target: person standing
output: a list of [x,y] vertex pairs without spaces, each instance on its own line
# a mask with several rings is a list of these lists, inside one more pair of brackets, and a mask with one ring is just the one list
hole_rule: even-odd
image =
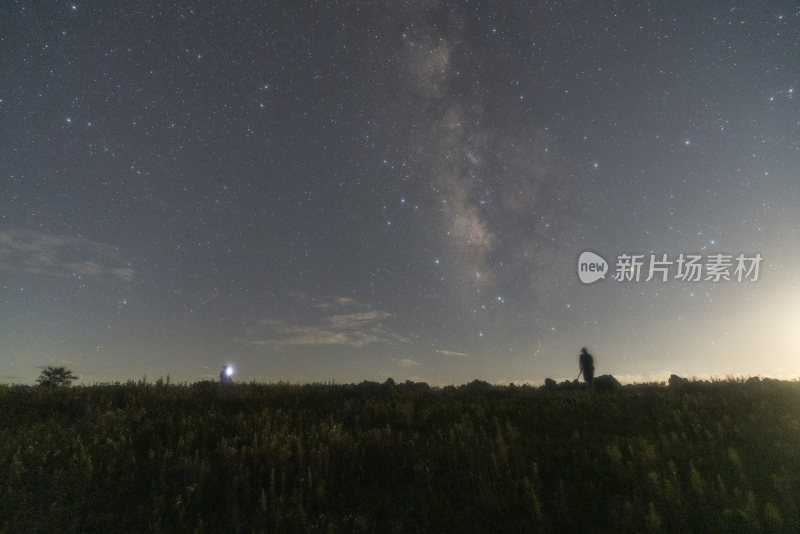
[[583,375],[585,382],[589,385],[589,389],[593,389],[594,379],[594,357],[589,353],[585,347],[583,347],[579,356],[579,360],[580,370]]

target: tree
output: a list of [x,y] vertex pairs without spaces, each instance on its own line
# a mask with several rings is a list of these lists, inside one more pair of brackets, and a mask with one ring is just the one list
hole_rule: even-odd
[[41,373],[37,381],[42,386],[48,387],[69,386],[73,381],[78,379],[79,377],[64,367],[47,366]]

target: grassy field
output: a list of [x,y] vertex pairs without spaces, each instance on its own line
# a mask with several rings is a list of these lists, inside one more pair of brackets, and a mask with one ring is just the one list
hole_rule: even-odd
[[612,392],[495,387],[478,382],[458,388],[431,389],[419,384],[295,385],[144,384],[59,388],[0,387],[0,532],[243,532],[800,532],[800,383],[750,380],[684,384],[673,388],[657,385],[627,386]]

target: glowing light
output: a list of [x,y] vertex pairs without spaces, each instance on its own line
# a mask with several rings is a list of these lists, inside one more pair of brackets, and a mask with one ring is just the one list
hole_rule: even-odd
[[234,369],[233,368],[231,365],[227,365],[225,369],[225,375],[228,377],[232,377],[234,373]]

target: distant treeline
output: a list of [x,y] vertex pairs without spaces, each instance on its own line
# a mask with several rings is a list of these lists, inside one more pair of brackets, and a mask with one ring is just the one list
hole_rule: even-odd
[[688,381],[674,377],[669,386],[637,385],[590,392],[566,383],[555,387],[493,386],[480,380],[458,387],[432,388],[420,383],[366,382],[356,385],[223,384],[206,382],[186,386],[161,381],[72,388],[0,386],[0,532],[644,532],[800,532],[800,382],[762,380]]

